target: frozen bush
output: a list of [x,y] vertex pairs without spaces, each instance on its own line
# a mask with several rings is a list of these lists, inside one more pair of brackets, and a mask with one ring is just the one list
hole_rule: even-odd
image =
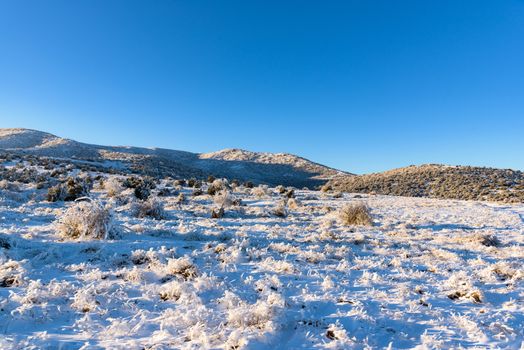
[[123,186],[134,189],[134,193],[136,197],[141,200],[145,200],[148,199],[151,193],[151,190],[157,188],[153,178],[147,177],[140,177],[132,176],[125,179]]
[[218,206],[222,208],[226,208],[232,205],[233,205],[234,199],[231,195],[228,190],[223,190],[218,193],[217,193],[213,199],[214,203],[218,205]]
[[124,189],[124,187],[118,179],[113,177],[114,178],[110,178],[104,182],[104,187],[109,197],[115,197],[121,194]]
[[214,195],[218,193],[227,189],[228,187],[228,185],[226,181],[221,179],[216,179],[210,184],[207,190],[207,193],[210,195]]
[[283,185],[279,185],[275,187],[276,192],[278,192],[280,194],[284,194],[286,191],[285,187]]
[[134,202],[132,206],[132,212],[135,217],[139,218],[143,218],[148,217],[158,220],[164,219],[166,216],[164,209],[163,204],[157,197],[150,197],[147,200]]
[[188,187],[198,188],[202,187],[202,182],[199,180],[193,178],[188,180]]
[[274,207],[272,212],[275,216],[284,218],[285,217],[288,215],[287,210],[286,202],[284,201],[282,201],[279,203]]
[[73,201],[79,198],[88,196],[91,188],[92,182],[89,177],[69,177],[65,182],[49,188],[47,196],[47,201],[54,202],[63,200],[64,201]]
[[254,188],[251,190],[251,194],[259,198],[261,198],[267,196],[268,185],[259,185],[258,187]]
[[338,213],[338,217],[341,223],[346,226],[358,225],[363,226],[372,226],[372,220],[369,209],[365,204],[361,203],[357,203],[353,204],[348,204],[339,209]]
[[300,203],[299,201],[294,198],[289,198],[287,201],[287,205],[289,208],[294,210],[299,208],[301,204]]
[[173,186],[177,187],[178,186],[185,186],[186,182],[184,179],[177,179],[173,181]]
[[186,256],[176,259],[168,259],[167,266],[166,265],[167,279],[173,278],[171,277],[175,276],[179,276],[186,280],[192,279],[198,275],[198,270],[194,263],[188,256]]
[[110,210],[106,208],[98,201],[81,201],[75,203],[69,208],[65,212],[56,222],[56,227],[58,232],[62,237],[70,239],[111,239],[116,237],[116,231],[114,227]]
[[198,188],[194,190],[192,194],[193,197],[202,196],[204,194],[202,190],[199,188]]

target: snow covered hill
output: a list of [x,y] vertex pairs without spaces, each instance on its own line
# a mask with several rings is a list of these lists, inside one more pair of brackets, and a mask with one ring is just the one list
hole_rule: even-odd
[[218,152],[202,154],[165,149],[118,146],[101,146],[82,143],[39,131],[26,129],[0,129],[0,149],[27,153],[41,156],[87,160],[94,162],[104,162],[114,167],[116,162],[123,166],[140,173],[161,177],[165,176],[178,177],[195,177],[202,178],[210,175],[260,183],[300,187],[313,187],[321,185],[331,178],[350,174],[318,164],[297,156],[289,154],[260,153],[234,149],[223,150]]
[[[85,171],[71,163],[51,163],[44,159],[7,156],[0,161],[0,349],[386,349],[437,349],[466,348],[521,349],[524,345],[524,205],[372,195],[343,194],[265,186],[250,188],[223,180],[206,183],[165,179],[155,181],[94,171]],[[76,197],[77,201],[63,201],[65,195]]]

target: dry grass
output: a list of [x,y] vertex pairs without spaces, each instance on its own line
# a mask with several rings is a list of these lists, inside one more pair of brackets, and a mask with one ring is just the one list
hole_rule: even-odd
[[102,206],[99,202],[93,201],[82,201],[76,203],[65,211],[65,213],[60,217],[56,223],[56,227],[58,232],[62,237],[70,239],[104,239],[115,238],[114,229],[112,223],[112,219],[110,211]]
[[338,217],[341,223],[346,226],[372,226],[373,224],[369,209],[364,203],[355,203],[343,206],[338,212]]
[[166,214],[162,202],[156,197],[151,197],[144,201],[138,201],[133,204],[132,211],[135,217],[140,218],[144,218],[149,217],[157,220],[161,220],[166,218]]

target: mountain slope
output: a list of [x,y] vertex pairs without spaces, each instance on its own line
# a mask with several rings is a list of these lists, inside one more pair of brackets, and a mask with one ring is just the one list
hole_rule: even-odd
[[328,184],[335,190],[359,193],[371,193],[415,197],[422,197],[511,202],[524,202],[524,173],[520,171],[479,167],[435,165],[413,166],[391,170],[381,173],[357,176],[341,177],[331,180]]
[[126,168],[131,171],[161,177],[165,176],[180,177],[205,177],[210,175],[273,185],[281,185],[300,187],[313,187],[318,186],[335,177],[350,174],[327,167],[297,156],[289,154],[259,153],[236,149],[229,149],[211,153],[200,154],[182,151],[165,149],[116,146],[102,146],[83,143],[63,138],[44,132],[26,129],[0,129],[0,149],[31,154],[41,156],[91,161]]

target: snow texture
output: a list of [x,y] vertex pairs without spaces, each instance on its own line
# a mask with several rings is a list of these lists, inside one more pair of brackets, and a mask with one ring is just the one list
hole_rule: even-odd
[[[192,196],[193,189],[174,185],[165,179],[155,189],[172,188],[172,193],[154,198],[163,205],[163,217],[133,216],[133,193],[118,186],[119,176],[103,174],[109,189],[95,184],[90,197],[111,211],[111,225],[121,233],[115,239],[65,238],[59,231],[60,218],[79,202],[45,202],[45,189],[37,190],[34,184],[3,185],[0,194],[0,349],[7,349],[324,349],[376,349],[493,348],[523,349],[524,334],[524,204],[506,205],[483,202],[326,193],[295,189],[293,201],[272,187],[257,191],[239,186],[230,186],[227,202],[208,195]],[[344,226],[339,221],[339,208],[362,202],[370,209],[373,226]],[[211,211],[219,206],[225,210],[223,218],[211,219]],[[283,215],[275,215],[275,208],[285,208]]]

